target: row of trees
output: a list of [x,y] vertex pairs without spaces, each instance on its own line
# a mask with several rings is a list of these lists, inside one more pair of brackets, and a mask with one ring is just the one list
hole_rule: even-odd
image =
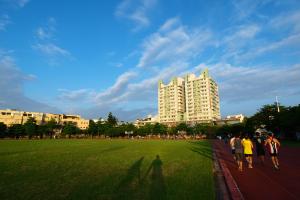
[[242,132],[243,133],[254,134],[255,130],[263,125],[268,130],[286,137],[291,138],[295,137],[295,133],[300,131],[300,105],[292,107],[288,107],[280,106],[280,112],[278,112],[276,104],[269,105],[265,105],[252,116],[246,119],[243,123],[231,125],[218,126],[211,124],[197,124],[193,126],[190,126],[184,123],[179,124],[174,127],[168,127],[165,125],[157,123],[155,124],[150,124],[137,128],[131,123],[129,123],[118,125],[118,118],[109,113],[106,121],[99,120],[97,123],[90,119],[88,130],[81,130],[73,124],[58,125],[54,120],[52,120],[45,124],[41,125],[36,125],[35,119],[31,118],[23,125],[19,124],[15,124],[9,127],[2,123],[0,123],[0,137],[10,137],[17,138],[26,136],[30,138],[38,136],[42,138],[46,136],[51,138],[59,132],[59,136],[66,136],[79,135],[79,134],[92,137],[102,135],[112,137],[125,136],[125,132],[132,132],[133,136],[138,135],[142,136],[149,135],[175,135],[184,133],[188,135],[196,135],[200,134],[205,135],[209,138],[213,138],[217,135],[228,135]]
[[222,136],[231,134],[240,133],[249,134],[250,136],[254,134],[256,129],[260,128],[264,128],[269,131],[273,132],[274,134],[283,138],[293,139],[296,138],[296,132],[300,133],[300,104],[297,106],[292,106],[288,107],[282,106],[277,107],[276,103],[273,104],[265,105],[256,112],[252,117],[246,118],[244,122],[240,124],[229,125],[225,125],[218,128],[216,134]]
[[262,125],[263,125],[267,128],[266,129],[271,131],[283,137],[290,138],[294,138],[296,133],[300,131],[300,104],[296,106],[284,107],[286,106],[279,106],[279,111],[276,103],[273,104],[267,105],[265,105],[258,110],[259,111],[246,120],[245,124],[248,128],[252,128],[251,132],[252,131],[256,128]]

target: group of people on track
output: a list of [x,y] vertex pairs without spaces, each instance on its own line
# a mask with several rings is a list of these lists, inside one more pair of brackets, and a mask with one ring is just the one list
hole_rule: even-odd
[[[254,146],[252,141],[249,136],[250,135],[246,135],[242,138],[241,134],[236,134],[235,136],[230,139],[230,144],[232,152],[234,158],[237,163],[239,171],[243,171],[243,158],[245,157],[246,160],[248,165],[248,168],[253,168],[253,154]],[[273,133],[268,133],[267,137],[261,133],[256,132],[256,135],[255,140],[256,152],[261,164],[264,165],[265,159],[265,149],[267,149],[270,155],[274,169],[279,170],[278,151],[280,146],[280,142],[275,138]]]

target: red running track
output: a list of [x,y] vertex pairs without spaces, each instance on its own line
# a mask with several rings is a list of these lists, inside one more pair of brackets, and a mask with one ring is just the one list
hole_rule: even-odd
[[284,147],[280,148],[279,153],[279,157],[280,169],[281,170],[277,171],[272,168],[271,159],[266,151],[265,165],[263,166],[259,163],[255,151],[253,158],[254,162],[253,165],[254,169],[248,169],[247,166],[246,161],[244,161],[243,166],[243,172],[239,172],[236,164],[233,159],[229,145],[219,140],[213,141],[213,146],[218,158],[224,160],[232,176],[236,182],[244,198],[250,200],[255,199],[261,199],[268,200],[266,199],[276,200],[282,199],[286,200],[293,199],[300,199],[300,147]]

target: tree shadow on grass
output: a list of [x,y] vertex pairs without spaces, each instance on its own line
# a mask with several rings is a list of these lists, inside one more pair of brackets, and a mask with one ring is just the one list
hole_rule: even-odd
[[141,182],[141,170],[140,170],[142,162],[143,162],[144,158],[145,157],[142,157],[138,160],[128,169],[127,174],[121,181],[117,187],[115,193],[115,198],[112,199],[138,199],[136,197],[139,186]]
[[33,153],[37,151],[13,151],[11,152],[0,152],[0,156],[10,156],[20,154]]
[[161,200],[166,199],[166,186],[164,180],[162,166],[163,163],[162,162],[160,159],[159,154],[158,156],[157,154],[156,159],[153,160],[146,173],[145,178],[149,175],[149,174],[152,169],[152,172],[150,182],[150,199]]
[[115,146],[117,147],[113,147],[102,150],[100,153],[107,153],[112,151],[116,151],[121,149],[125,147],[123,146]]
[[194,147],[190,147],[189,149],[194,152],[200,154],[200,155],[209,159],[212,160],[212,150],[210,145],[206,143],[200,142],[188,142],[194,145],[192,146]]

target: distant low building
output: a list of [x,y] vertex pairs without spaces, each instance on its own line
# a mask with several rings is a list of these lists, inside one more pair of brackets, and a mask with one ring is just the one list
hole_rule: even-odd
[[158,116],[154,116],[154,117],[151,115],[149,115],[145,118],[141,119],[137,119],[134,124],[136,127],[140,127],[143,126],[147,124],[154,124],[159,122],[158,120]]
[[68,123],[72,123],[76,125],[79,128],[83,130],[87,129],[89,125],[89,120],[84,119],[77,115],[54,114],[50,113],[32,112],[7,109],[5,110],[0,110],[0,122],[2,122],[8,126],[10,126],[14,124],[23,124],[30,118],[34,118],[36,121],[36,125],[41,125],[46,123],[52,120],[54,120],[59,124],[63,125]]
[[245,118],[246,117],[242,114],[236,114],[238,115],[233,115],[225,116],[227,117],[220,120],[216,121],[216,124],[219,125],[230,125],[234,124],[243,123],[243,122]]

